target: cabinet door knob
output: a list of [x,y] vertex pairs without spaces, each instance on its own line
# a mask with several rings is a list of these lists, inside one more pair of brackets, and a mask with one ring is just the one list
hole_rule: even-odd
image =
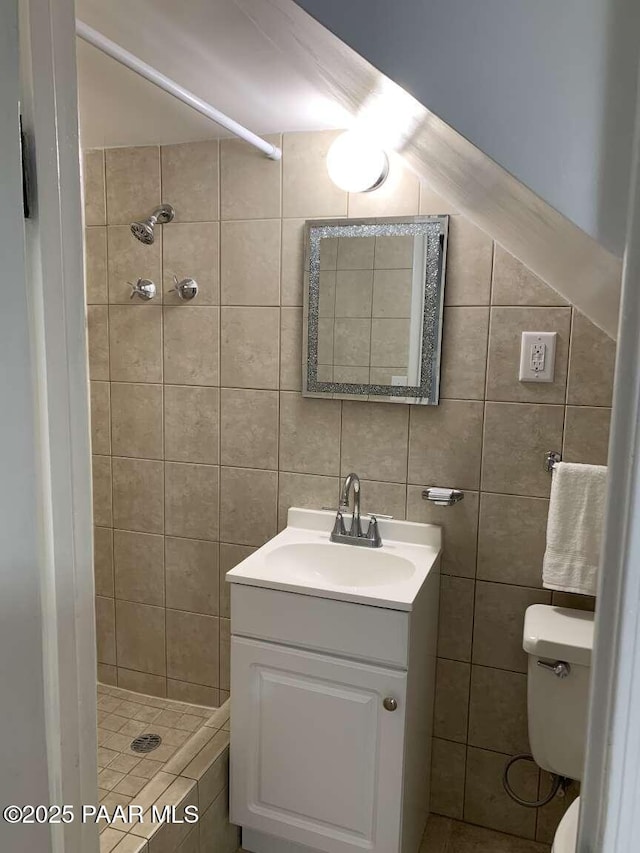
[[386,697],[383,701],[383,706],[385,710],[390,711],[395,711],[397,708],[397,700],[391,697]]

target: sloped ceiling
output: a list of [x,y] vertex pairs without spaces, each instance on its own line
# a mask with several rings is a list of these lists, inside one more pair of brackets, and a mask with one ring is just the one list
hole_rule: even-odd
[[[252,22],[233,0],[81,0],[76,0],[77,17],[258,134],[298,130],[314,130],[344,127],[349,117],[341,106],[308,81]],[[85,42],[77,39],[81,142],[85,148],[186,142],[230,134]]]
[[[432,187],[614,338],[616,334],[622,262],[399,87],[290,0],[109,0],[77,0],[78,17],[258,134],[345,127],[362,119],[373,102],[392,105],[383,117],[386,130],[401,131],[392,144]],[[80,114],[83,147],[174,143],[229,134],[78,39]]]

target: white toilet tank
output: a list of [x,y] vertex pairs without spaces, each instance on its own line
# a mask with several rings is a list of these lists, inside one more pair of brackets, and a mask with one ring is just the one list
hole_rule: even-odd
[[[530,743],[533,757],[538,765],[549,772],[580,780],[583,772],[594,621],[594,613],[540,604],[528,607],[525,616],[523,646],[529,656],[528,673],[528,722]],[[556,667],[560,674],[569,674],[562,678],[550,667],[557,663],[567,664],[568,668]]]

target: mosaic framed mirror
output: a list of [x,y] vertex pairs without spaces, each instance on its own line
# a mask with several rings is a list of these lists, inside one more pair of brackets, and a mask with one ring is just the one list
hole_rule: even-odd
[[306,222],[303,336],[303,396],[433,405],[438,402],[448,223],[448,216],[415,216],[384,219],[338,220],[315,220]]

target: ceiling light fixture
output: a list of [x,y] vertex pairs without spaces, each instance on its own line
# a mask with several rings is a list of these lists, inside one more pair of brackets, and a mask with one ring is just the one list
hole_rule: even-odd
[[338,187],[348,192],[370,192],[380,187],[387,178],[389,171],[389,162],[386,152],[370,141],[369,137],[355,131],[347,131],[336,138],[332,144],[327,155],[327,167],[330,178]]

